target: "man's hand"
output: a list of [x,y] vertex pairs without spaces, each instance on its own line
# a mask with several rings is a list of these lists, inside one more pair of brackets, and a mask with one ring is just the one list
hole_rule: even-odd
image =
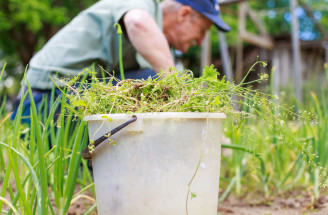
[[168,71],[169,67],[174,67],[174,62],[169,46],[168,42],[161,30],[152,17],[145,11],[141,9],[134,9],[129,11],[124,15],[123,19],[125,26],[129,39],[135,48],[153,67],[153,68],[157,74],[162,70]]

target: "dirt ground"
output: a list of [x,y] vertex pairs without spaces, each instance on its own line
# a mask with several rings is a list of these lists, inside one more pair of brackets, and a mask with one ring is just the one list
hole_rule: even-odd
[[[298,190],[296,191],[290,191],[281,195],[277,195],[273,198],[266,199],[259,194],[247,195],[242,196],[237,198],[231,195],[222,203],[218,206],[218,215],[304,215],[328,215],[328,195],[322,195],[319,199],[315,201],[313,196],[309,192],[305,191]],[[90,200],[81,198],[80,200],[75,203],[71,206],[68,215],[82,215],[86,210],[92,203]],[[97,214],[94,210],[92,214]]]
[[[94,202],[92,200],[85,198],[80,198],[80,199],[75,202],[75,203],[70,206],[68,213],[68,215],[81,215],[85,213],[91,206],[92,208],[92,206]],[[97,215],[96,209],[89,214],[92,215]]]
[[218,207],[218,215],[297,215],[301,214],[312,215],[328,215],[328,195],[322,195],[319,199],[315,201],[312,195],[305,191],[290,191],[282,195],[278,195],[273,198],[266,199],[260,196],[256,197],[252,196],[243,196],[238,198],[230,196],[222,203]]

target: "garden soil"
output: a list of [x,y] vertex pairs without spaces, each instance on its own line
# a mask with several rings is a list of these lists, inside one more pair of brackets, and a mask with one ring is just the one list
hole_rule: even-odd
[[[314,201],[314,197],[307,192],[299,191],[290,191],[282,195],[278,195],[273,198],[265,199],[263,196],[259,195],[248,197],[247,195],[238,198],[231,195],[222,203],[218,206],[218,215],[304,215],[328,215],[328,195],[321,196],[317,201]],[[68,215],[82,215],[86,211],[86,207],[87,207],[93,204],[86,199],[81,199],[71,206]],[[94,211],[92,214],[96,214]]]
[[218,215],[299,215],[303,214],[310,215],[328,215],[328,195],[322,195],[319,199],[315,201],[313,196],[309,192],[301,190],[294,191],[289,191],[283,194],[275,196],[274,198],[269,198],[267,199],[260,195],[255,196],[251,196],[245,195],[238,198],[230,195],[226,200],[219,205],[218,210]]

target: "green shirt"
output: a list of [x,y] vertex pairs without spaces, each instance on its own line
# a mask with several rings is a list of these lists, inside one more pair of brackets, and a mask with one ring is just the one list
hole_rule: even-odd
[[[49,76],[56,80],[55,77],[70,77],[76,75],[94,63],[103,65],[106,71],[119,73],[119,38],[114,24],[119,22],[125,13],[132,9],[142,9],[148,12],[162,29],[162,14],[157,0],[101,0],[81,13],[62,29],[31,59],[27,74],[27,78],[31,86],[38,89],[51,89],[54,84]],[[123,36],[123,55],[124,69],[151,68],[150,64],[138,54],[128,39]],[[60,86],[62,86],[61,82],[55,81]]]

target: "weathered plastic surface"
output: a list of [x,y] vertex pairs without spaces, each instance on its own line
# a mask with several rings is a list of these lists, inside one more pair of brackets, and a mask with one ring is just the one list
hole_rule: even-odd
[[[118,142],[116,146],[105,141],[94,150],[92,160],[97,202],[98,214],[103,215],[181,215],[186,214],[186,203],[189,183],[195,172],[200,160],[200,165],[195,177],[191,184],[188,199],[188,215],[217,215],[217,210],[219,185],[222,120],[225,116],[224,114],[206,113],[143,113],[137,114],[138,120],[114,135],[111,140]],[[113,114],[111,115],[97,115],[87,116],[83,119],[89,122],[89,138],[94,140],[130,118],[131,116],[123,114]],[[197,196],[191,199],[191,192]],[[112,122],[104,117],[112,118]]]

